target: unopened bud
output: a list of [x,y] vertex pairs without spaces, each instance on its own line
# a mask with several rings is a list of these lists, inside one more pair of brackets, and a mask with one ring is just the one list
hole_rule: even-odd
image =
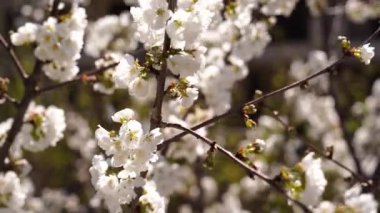
[[257,125],[256,122],[251,119],[247,118],[245,118],[245,124],[247,128],[253,128]]
[[263,152],[266,146],[266,144],[264,140],[260,139],[256,139],[253,143],[249,144],[246,149],[248,153],[253,153],[257,154]]
[[247,105],[243,107],[243,113],[245,114],[252,115],[256,113],[257,111],[257,109],[255,105],[253,104],[249,104],[251,105]]
[[341,47],[344,53],[350,52],[349,51],[351,48],[351,42],[346,38],[348,37],[342,36],[338,36],[338,39],[340,42]]

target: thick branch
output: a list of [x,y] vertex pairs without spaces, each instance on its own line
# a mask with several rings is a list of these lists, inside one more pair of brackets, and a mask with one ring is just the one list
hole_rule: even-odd
[[[153,105],[150,122],[150,129],[153,129],[159,127],[160,123],[162,120],[162,106],[165,93],[165,86],[166,78],[168,74],[167,60],[168,52],[170,49],[171,40],[167,33],[165,33],[163,48],[162,53],[162,60],[161,69],[157,77],[156,76],[157,82],[155,100]],[[168,0],[169,6],[170,11],[174,11],[176,7],[176,0]]]
[[305,212],[309,212],[311,213],[311,210],[304,204],[294,199],[290,196],[288,194],[278,183],[269,177],[255,170],[238,158],[233,154],[229,151],[223,147],[217,144],[216,142],[198,134],[198,133],[179,124],[169,123],[164,123],[163,121],[162,126],[165,127],[169,127],[178,129],[187,132],[187,133],[192,135],[203,142],[207,144],[212,148],[217,151],[218,151],[227,157],[246,171],[246,172],[250,177],[254,177],[255,176],[266,182],[269,185],[279,192],[289,200],[293,202],[298,206]]
[[10,149],[17,134],[21,129],[23,122],[24,117],[30,103],[35,98],[37,94],[36,90],[37,84],[37,80],[40,74],[41,70],[42,63],[38,60],[35,65],[34,70],[32,74],[29,78],[25,79],[25,94],[21,101],[19,105],[17,114],[14,118],[12,125],[8,133],[5,141],[3,145],[0,150],[0,170],[5,170],[5,158],[7,158]]

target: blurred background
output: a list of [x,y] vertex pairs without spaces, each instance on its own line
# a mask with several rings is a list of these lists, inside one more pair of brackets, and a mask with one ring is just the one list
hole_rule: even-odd
[[[299,2],[294,12],[288,17],[278,17],[276,26],[269,31],[273,39],[262,56],[249,61],[250,72],[247,78],[235,85],[233,92],[233,105],[241,104],[252,98],[256,89],[265,93],[281,87],[293,81],[289,73],[292,62],[297,59],[305,61],[312,50],[322,50],[330,56],[340,54],[339,46],[336,38],[340,35],[348,37],[354,45],[360,45],[379,25],[379,19],[370,20],[363,23],[355,23],[347,17],[342,6],[345,1],[333,0],[328,2],[331,8],[319,16],[312,16],[304,1]],[[66,132],[70,135],[77,131],[75,123],[87,122],[90,130],[88,134],[92,134],[98,124],[107,127],[112,127],[110,117],[115,111],[128,107],[138,109],[141,118],[148,120],[150,103],[142,104],[131,99],[126,91],[116,91],[114,95],[109,96],[94,92],[89,84],[73,84],[58,91],[52,91],[35,100],[45,106],[52,104],[65,109],[73,124]],[[54,189],[61,188],[65,193],[78,195],[77,200],[71,202],[88,203],[94,193],[89,178],[88,170],[91,161],[83,162],[80,158],[83,154],[69,146],[66,139],[55,148],[50,148],[39,154],[27,153],[26,156],[33,168],[31,175],[36,195],[41,195],[46,188]],[[364,102],[371,93],[373,84],[380,76],[380,39],[378,35],[371,43],[376,53],[371,65],[366,66],[354,59],[345,59],[331,76],[325,80],[330,82],[331,88],[327,93],[333,94],[336,109],[343,129],[345,140],[351,141],[362,120],[352,113],[352,106],[359,102]],[[27,21],[41,22],[46,10],[47,1],[39,0],[14,0],[10,1],[2,1],[0,5],[0,31],[4,36]],[[210,170],[202,167],[202,159],[196,160],[192,168],[197,178],[212,177],[216,180],[218,191],[213,200],[218,201],[223,200],[223,194],[229,190],[233,190],[229,186],[242,180],[246,174],[225,158],[217,155],[214,168]],[[246,139],[244,124],[240,117],[228,117],[213,127],[210,136],[217,139],[233,152],[238,150],[240,142]],[[282,197],[276,193],[270,193],[266,196],[245,196],[243,190],[239,192],[243,197],[241,201],[243,208],[251,212],[293,212]],[[131,8],[121,0],[89,0],[82,2],[87,11],[89,21],[94,21],[103,16],[113,14],[118,15]],[[23,94],[23,87],[7,52],[1,46],[0,51],[0,76],[11,79],[10,94],[19,100]],[[265,115],[276,119],[274,113],[287,119],[292,113],[283,96],[279,95],[270,99],[263,104],[268,108],[260,107],[255,119]],[[201,206],[210,201],[200,201],[202,188],[195,197],[179,195],[173,196],[169,205],[169,212],[177,212],[180,207],[185,211],[184,203],[191,206],[195,212],[201,212],[205,209]],[[31,47],[16,49],[22,63],[27,70],[31,71],[35,62]],[[79,61],[81,71],[88,71],[94,68],[95,58],[84,54]],[[0,122],[14,115],[16,109],[10,104],[0,105]],[[289,167],[294,161],[281,158],[286,151],[277,150],[276,154],[265,157],[273,162],[282,162]],[[324,199],[337,199],[333,188],[326,188]],[[296,153],[300,159],[307,147],[300,146]],[[292,126],[302,135],[303,124],[299,123]],[[42,85],[50,85],[51,81],[43,78]],[[380,198],[378,185],[373,191]],[[373,138],[373,143],[380,143],[380,138]],[[327,175],[333,181],[336,177],[332,173]],[[273,211],[273,204],[282,207]],[[95,147],[88,151],[96,154]],[[102,212],[103,210],[90,209],[94,212]],[[322,144],[315,139],[314,144]],[[202,182],[195,183],[202,187]],[[264,192],[271,191],[264,188]],[[380,178],[380,167],[378,172]]]

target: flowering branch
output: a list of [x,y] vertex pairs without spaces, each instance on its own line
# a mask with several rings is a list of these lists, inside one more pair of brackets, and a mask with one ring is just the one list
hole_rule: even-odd
[[[36,91],[38,90],[37,85],[39,77],[42,71],[43,62],[37,59],[32,73],[29,77],[25,76],[23,83],[25,88],[25,93],[18,106],[18,110],[11,127],[8,133],[5,141],[3,145],[0,150],[0,170],[6,170],[5,159],[8,157],[9,151],[17,134],[20,130],[22,126],[25,114],[29,106],[33,99],[37,97],[39,93]],[[51,9],[50,15],[54,15],[57,11],[60,0],[54,0],[53,5]],[[16,61],[20,61],[15,57]],[[20,69],[19,70],[21,73]]]
[[79,82],[83,80],[87,77],[96,75],[101,73],[111,68],[117,67],[116,66],[120,63],[114,63],[105,67],[101,67],[101,68],[86,72],[80,74],[73,79],[72,80],[63,82],[58,84],[47,86],[38,90],[37,93],[39,94],[53,90],[55,90],[55,89],[69,85],[73,83]]
[[[165,85],[166,79],[168,72],[167,57],[169,49],[170,51],[170,46],[171,40],[169,36],[166,31],[165,35],[162,53],[162,60],[161,69],[158,76],[156,77],[157,81],[156,92],[154,104],[152,110],[150,122],[151,125],[150,129],[154,129],[154,128],[158,127],[162,119],[162,108],[163,100],[165,93]],[[176,0],[168,0],[169,7],[169,11],[170,10],[174,11],[176,6]]]
[[198,134],[198,133],[191,129],[185,127],[179,124],[170,123],[162,122],[161,125],[163,127],[168,127],[178,129],[192,135],[203,142],[207,144],[214,150],[218,151],[230,159],[235,163],[239,165],[241,168],[245,170],[248,175],[252,178],[256,176],[267,183],[268,184],[272,187],[279,192],[289,200],[294,203],[298,206],[305,212],[312,212],[306,205],[299,201],[294,199],[290,196],[288,194],[275,180],[255,170],[238,158],[233,154],[229,151],[215,142],[205,137]]
[[[263,101],[268,98],[284,92],[290,89],[295,88],[301,86],[305,84],[309,81],[323,74],[331,73],[338,64],[345,58],[352,55],[345,54],[329,66],[311,75],[310,75],[303,79],[295,82],[286,86],[263,95],[258,98],[249,101],[242,105],[232,109],[220,115],[215,116],[212,118],[192,127],[191,130],[196,130],[203,127],[214,123],[221,119],[226,117],[230,115],[240,113],[241,109],[245,106],[258,103]],[[177,141],[184,136],[188,134],[185,130],[184,132],[178,134],[169,139],[168,139],[163,142],[158,146],[158,150],[162,150],[171,143]],[[364,43],[368,43],[380,33],[380,27],[366,39]]]
[[3,35],[1,33],[0,35],[0,41],[3,46],[7,51],[11,57],[13,62],[15,65],[17,69],[17,71],[20,77],[24,80],[27,78],[27,74],[22,65],[11,44],[7,42]]
[[[342,56],[342,57],[329,66],[320,71],[309,76],[301,80],[295,82],[286,86],[268,93],[261,96],[257,98],[247,102],[240,106],[230,110],[220,115],[214,116],[214,117],[199,124],[191,128],[192,130],[196,130],[205,126],[212,124],[221,119],[230,115],[240,113],[242,108],[245,106],[259,103],[270,97],[280,94],[290,89],[298,87],[305,84],[306,83],[312,79],[321,75],[327,73],[331,72],[335,66],[341,62],[345,56]],[[167,146],[171,143],[177,141],[184,136],[188,134],[187,132],[182,132],[177,135],[172,137],[172,138],[166,140],[160,144],[159,143],[158,149],[160,150]]]
[[0,150],[0,170],[5,170],[5,160],[9,153],[9,151],[15,138],[17,134],[20,130],[22,126],[23,120],[28,107],[31,102],[37,95],[36,89],[37,87],[37,77],[38,77],[41,70],[41,62],[37,61],[34,68],[34,71],[31,76],[24,81],[25,90],[25,94],[23,98],[22,98],[18,107],[18,111],[15,117],[14,116],[14,121],[8,133],[5,141],[3,145]]

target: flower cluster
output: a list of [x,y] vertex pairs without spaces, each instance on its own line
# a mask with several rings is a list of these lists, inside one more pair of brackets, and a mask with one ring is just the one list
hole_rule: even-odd
[[285,187],[290,195],[296,199],[309,206],[313,206],[318,204],[327,184],[327,181],[322,170],[321,165],[321,158],[314,159],[314,153],[310,153],[304,157],[301,162],[291,169],[283,168],[281,172],[281,179]]
[[[98,145],[105,153],[109,158],[105,159],[102,155],[96,155],[93,159],[93,164],[90,170],[92,178],[92,183],[97,191],[97,196],[104,199],[110,212],[121,212],[121,205],[130,203],[137,195],[134,189],[144,186],[145,181],[142,173],[147,171],[150,167],[158,158],[156,151],[156,147],[158,143],[162,142],[163,138],[158,128],[152,130],[144,135],[142,126],[138,121],[134,120],[135,112],[127,108],[116,113],[112,117],[113,122],[121,123],[120,131],[108,131],[99,126],[95,134],[98,141]],[[140,197],[140,202],[148,202],[152,199],[156,201],[156,195]],[[158,208],[162,208],[160,204]]]
[[105,71],[98,77],[97,81],[94,85],[94,90],[107,94],[112,94],[115,89],[128,89],[130,94],[131,95],[136,98],[142,99],[150,97],[150,95],[155,85],[155,79],[148,76],[146,69],[139,64],[137,60],[134,59],[134,57],[128,54],[122,55],[115,53],[107,53],[105,57],[96,61],[96,68],[103,68],[115,63],[119,63],[115,68],[110,68]]
[[322,170],[321,165],[321,160],[320,158],[314,159],[314,153],[310,153],[304,157],[301,162],[301,164],[304,170],[305,179],[305,183],[304,190],[301,192],[300,197],[300,201],[307,205],[314,205],[318,204],[327,184],[327,181]]
[[22,155],[21,148],[30,151],[34,152],[38,152],[46,149],[52,146],[56,146],[57,142],[63,138],[63,133],[66,127],[64,111],[54,106],[50,106],[46,109],[44,106],[33,104],[30,104],[26,113],[24,117],[24,122],[19,133],[17,135],[13,144],[11,148],[11,154],[15,157],[19,157]]
[[31,23],[27,23],[23,26],[19,28],[17,32],[11,35],[11,40],[14,45],[24,45],[29,43],[36,42],[37,46],[34,52],[35,56],[40,60],[44,62],[43,69],[44,72],[50,79],[61,82],[73,79],[79,71],[76,61],[80,58],[80,52],[83,45],[83,40],[85,27],[87,26],[86,13],[84,9],[79,7],[74,7],[69,13],[58,17],[50,17],[40,25]]
[[25,200],[27,196],[26,192],[21,185],[21,182],[17,174],[12,171],[8,171],[7,173],[0,173],[0,211],[9,212],[20,212],[25,203]]
[[376,213],[378,204],[373,195],[368,193],[361,193],[362,190],[360,185],[354,185],[351,189],[347,190],[344,196],[344,204],[339,204],[337,205],[333,203],[328,201],[324,201],[320,203],[318,207],[314,209],[314,212],[318,213],[333,212],[345,212],[368,213]]
[[131,13],[138,27],[137,28],[136,36],[138,37],[140,42],[144,44],[146,48],[157,46],[162,46],[164,38],[166,22],[172,13],[168,8],[168,4],[166,0],[139,0],[139,7],[131,7]]

